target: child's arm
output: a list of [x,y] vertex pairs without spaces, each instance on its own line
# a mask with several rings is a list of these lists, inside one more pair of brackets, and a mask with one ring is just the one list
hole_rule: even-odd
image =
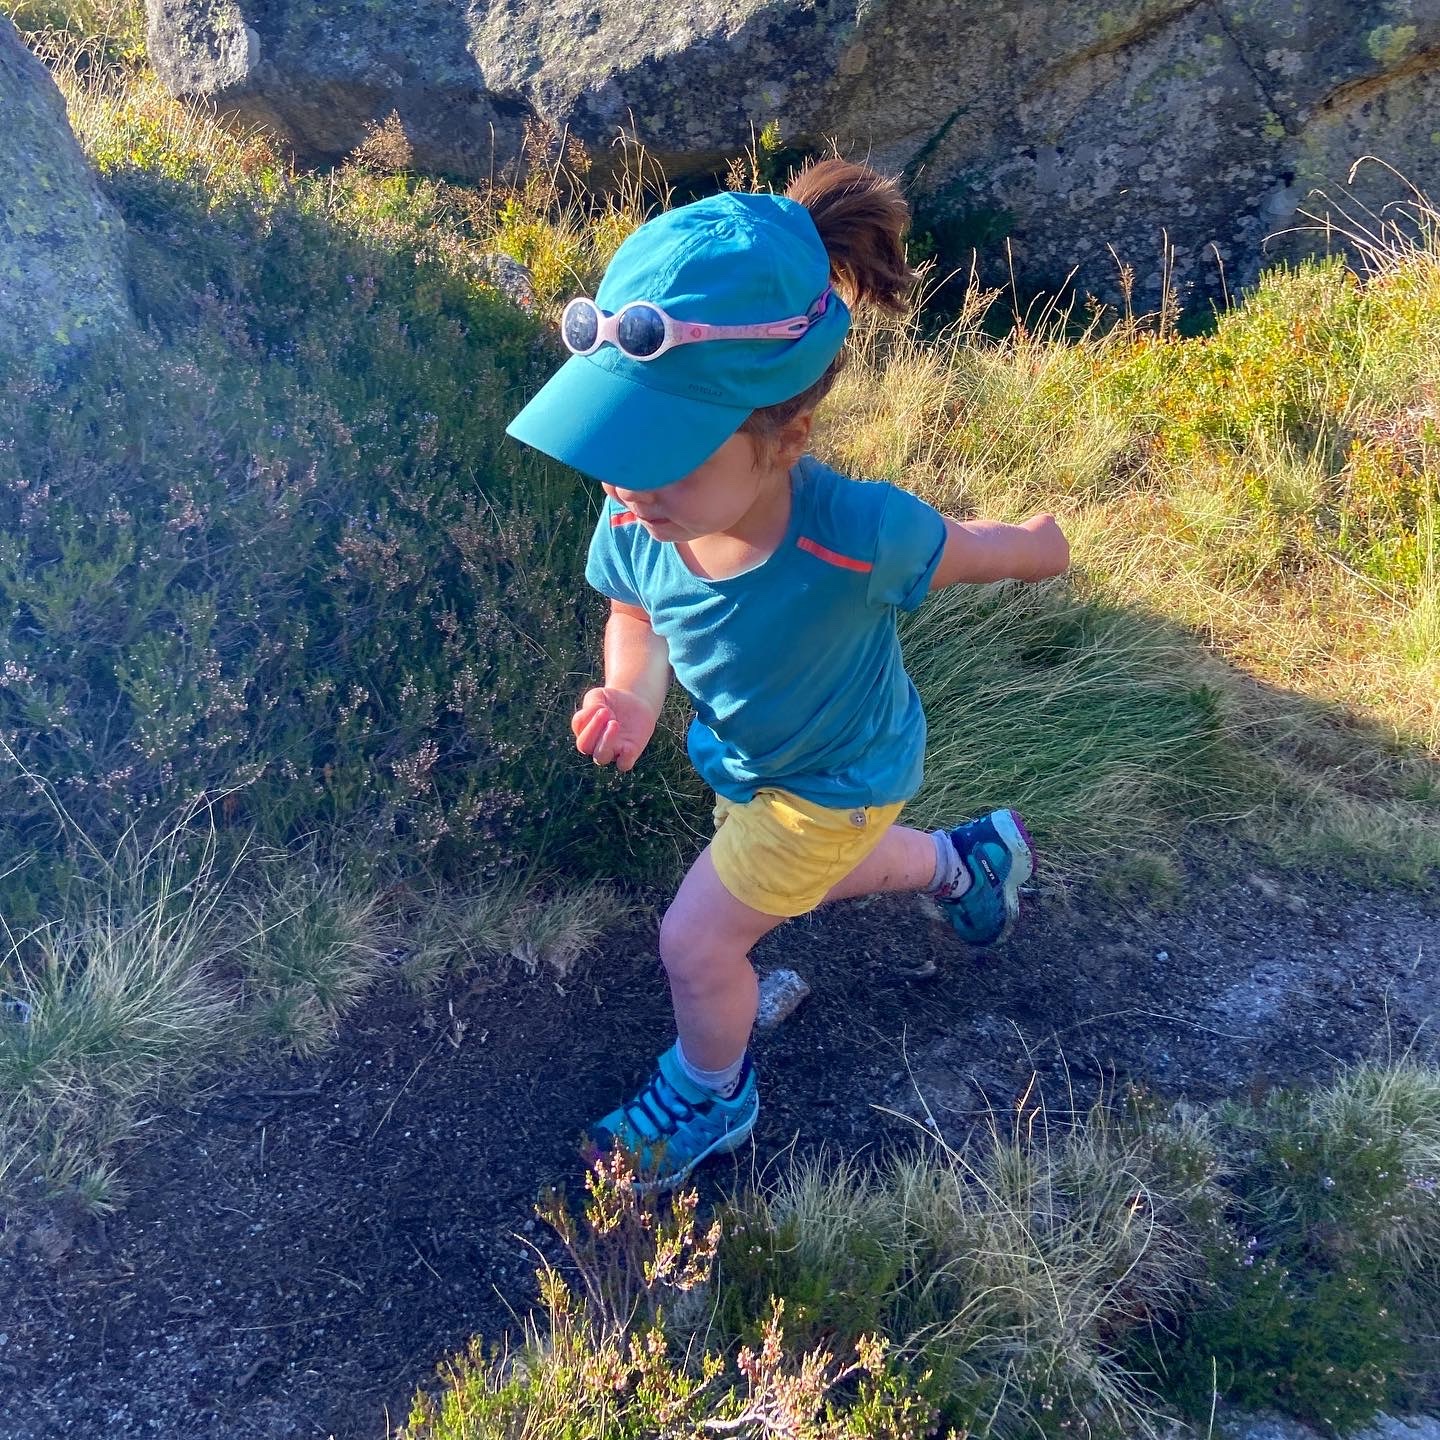
[[931,591],[959,583],[983,583],[1007,579],[1033,582],[1063,573],[1069,566],[1069,544],[1052,514],[1041,513],[1017,525],[985,520],[958,521],[947,518],[945,547],[930,584]]
[[605,686],[588,690],[571,722],[578,750],[603,765],[613,761],[621,771],[631,770],[653,734],[669,686],[670,672],[667,643],[653,631],[647,613],[640,607],[613,600],[604,638]]

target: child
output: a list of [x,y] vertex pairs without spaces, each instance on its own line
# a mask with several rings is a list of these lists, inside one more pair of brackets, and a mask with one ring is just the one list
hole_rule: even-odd
[[705,1158],[735,1150],[751,1132],[758,1113],[757,1076],[746,1051],[759,995],[748,952],[766,932],[828,900],[886,891],[923,892],[937,899],[965,941],[990,945],[1010,928],[1035,859],[1020,817],[1007,809],[932,835],[894,824],[921,781],[926,721],[900,655],[895,617],[945,585],[1052,577],[1068,567],[1068,542],[1048,513],[1016,525],[948,519],[897,486],[846,479],[806,455],[815,409],[841,372],[851,302],[902,312],[913,281],[901,242],[909,213],[896,185],[867,168],[830,158],[800,172],[784,195],[724,193],[665,213],[642,226],[621,245],[593,300],[571,300],[560,325],[572,357],[510,425],[509,434],[599,480],[607,497],[589,551],[586,579],[612,602],[604,643],[604,686],[587,690],[571,723],[578,749],[598,763],[633,769],[653,734],[673,672],[694,703],[689,756],[717,795],[714,838],[684,878],[659,930],[679,1036],[641,1092],[590,1128],[600,1150],[618,1140],[637,1153],[654,1189],[677,1185]]

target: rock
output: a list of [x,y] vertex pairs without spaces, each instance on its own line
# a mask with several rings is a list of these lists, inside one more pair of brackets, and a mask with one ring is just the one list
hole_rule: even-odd
[[[1271,1412],[1248,1413],[1228,1405],[1220,1407],[1219,1418],[1223,1418],[1223,1433],[1233,1440],[1320,1440],[1320,1433],[1296,1420]],[[1381,1414],[1362,1428],[1353,1432],[1354,1440],[1440,1440],[1440,1419],[1431,1416],[1397,1417]]]
[[811,993],[809,985],[794,971],[789,969],[778,969],[761,976],[759,1007],[756,1020],[756,1029],[762,1032],[774,1031]]
[[1440,1416],[1418,1416],[1398,1417],[1382,1414],[1358,1433],[1356,1440],[1440,1440]]
[[481,263],[491,283],[516,306],[528,312],[533,312],[536,306],[532,274],[524,264],[503,253],[489,253],[484,256]]
[[[1022,285],[1054,285],[1074,271],[1081,286],[1113,298],[1123,289],[1110,247],[1136,268],[1135,302],[1153,307],[1162,293],[1161,232],[1173,243],[1172,278],[1181,297],[1212,293],[1254,278],[1268,235],[1295,227],[1312,186],[1339,186],[1360,154],[1379,154],[1423,188],[1440,184],[1440,0],[1322,0],[1276,7],[1245,0],[1021,0],[1004,8],[969,0],[694,0],[675,8],[631,0],[418,0],[403,7],[315,0],[148,0],[151,60],[174,93],[213,101],[241,122],[274,127],[308,160],[338,160],[361,142],[367,125],[396,110],[420,167],[479,177],[519,155],[527,118],[583,140],[603,166],[618,132],[635,133],[676,178],[716,171],[751,142],[752,128],[774,118],[790,146],[819,148],[827,137],[907,177],[922,218],[953,263],[976,249],[989,274],[1006,274],[1008,242]],[[1379,165],[1357,176],[1356,197],[1372,204],[1404,192]],[[1290,236],[1274,252],[1320,245],[1320,236]]]
[[125,236],[122,221],[106,197],[70,130],[64,101],[44,66],[25,48],[10,20],[0,13],[0,376],[20,368],[41,377],[64,365],[101,337],[133,326],[124,264]]

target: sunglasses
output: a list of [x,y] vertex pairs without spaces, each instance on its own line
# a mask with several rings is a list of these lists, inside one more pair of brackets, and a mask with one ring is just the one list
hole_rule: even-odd
[[631,302],[612,315],[607,315],[588,297],[573,298],[562,312],[560,329],[563,342],[570,352],[582,356],[593,354],[603,343],[611,343],[630,359],[648,363],[680,345],[718,340],[768,339],[789,341],[800,337],[827,312],[833,289],[828,285],[805,314],[776,322],[745,325],[716,325],[676,320],[655,303],[643,300]]

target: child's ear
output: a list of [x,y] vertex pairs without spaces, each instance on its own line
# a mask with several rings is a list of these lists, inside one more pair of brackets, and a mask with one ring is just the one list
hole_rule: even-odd
[[780,434],[778,448],[787,469],[809,450],[813,429],[814,411],[806,411],[794,417],[784,425]]

